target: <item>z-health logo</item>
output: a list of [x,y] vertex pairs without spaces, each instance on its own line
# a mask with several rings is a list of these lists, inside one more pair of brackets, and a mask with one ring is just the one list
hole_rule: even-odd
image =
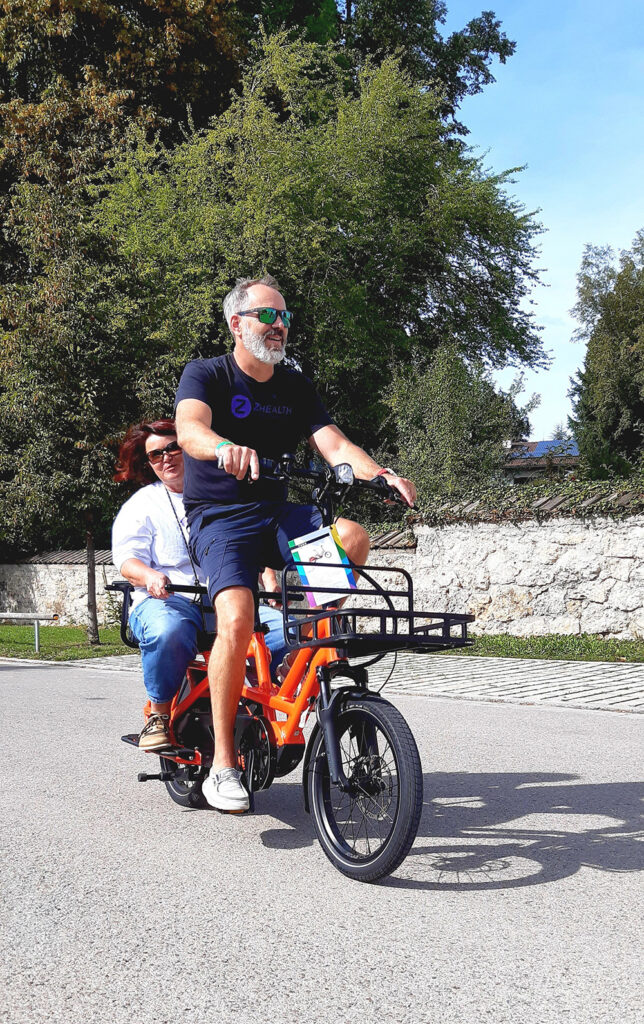
[[233,395],[231,402],[231,413],[237,418],[247,418],[252,409],[252,404],[250,400],[246,395]]

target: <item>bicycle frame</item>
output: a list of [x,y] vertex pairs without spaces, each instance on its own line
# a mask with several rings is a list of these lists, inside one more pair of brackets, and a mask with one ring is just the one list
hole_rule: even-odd
[[[294,746],[305,746],[302,716],[308,716],[322,694],[322,703],[318,713],[327,742],[333,781],[343,789],[349,785],[339,763],[337,738],[333,734],[333,696],[330,691],[330,681],[335,675],[342,674],[353,681],[353,688],[366,689],[366,673],[358,667],[350,666],[333,647],[303,647],[298,650],[294,661],[281,685],[274,683],[270,673],[270,655],[262,632],[256,629],[250,641],[246,659],[254,665],[257,682],[252,684],[245,680],[240,699],[259,706],[265,722],[271,733],[270,740],[277,750]],[[171,738],[176,742],[173,725],[200,698],[210,699],[207,671],[211,650],[204,650],[201,654],[203,664],[195,659],[189,664],[186,675],[186,683],[175,696],[171,706],[170,717]],[[204,762],[201,751],[196,748],[193,754],[181,750],[163,752],[164,758],[179,764],[201,766]],[[329,608],[329,615],[318,621],[316,632],[320,640],[331,638],[331,618],[338,610]]]
[[[287,585],[285,571],[282,584],[282,601],[287,643],[296,656],[280,686],[271,679],[270,655],[258,620],[250,640],[246,660],[251,666],[243,685],[240,700],[242,711],[254,706],[256,715],[260,715],[277,763],[288,749],[292,751],[292,767],[296,766],[303,756],[305,744],[303,725],[312,709],[316,707],[317,725],[323,732],[332,783],[344,791],[350,787],[343,769],[336,726],[336,708],[339,698],[369,692],[366,668],[349,664],[348,657],[405,649],[429,650],[469,644],[466,626],[474,616],[449,613],[421,613],[414,608],[412,579],[405,570],[380,567],[356,566],[362,580],[371,589],[347,590],[347,595],[365,600],[370,607],[332,607],[295,611],[293,618],[288,603],[289,597],[336,588],[315,587],[299,582],[293,587]],[[187,667],[185,681],[171,703],[169,726],[173,748],[162,752],[163,758],[179,765],[208,768],[211,762],[197,744],[181,745],[176,726],[200,699],[211,700],[207,673],[211,652],[212,635],[202,638],[201,653]],[[373,572],[397,572],[403,580],[402,589],[383,589],[373,578]],[[127,585],[116,581],[109,589],[125,591],[121,628],[123,639],[127,642]],[[358,621],[365,616],[379,623],[378,632],[360,632]],[[205,593],[205,587],[171,586],[172,591]],[[348,684],[332,689],[331,683],[338,676],[346,678]],[[239,715],[235,742],[248,719],[241,721]],[[375,598],[384,599],[386,607],[373,607]],[[392,598],[397,598],[403,606],[395,609]],[[124,740],[137,744],[136,736],[127,736]],[[418,618],[431,622],[418,625]]]

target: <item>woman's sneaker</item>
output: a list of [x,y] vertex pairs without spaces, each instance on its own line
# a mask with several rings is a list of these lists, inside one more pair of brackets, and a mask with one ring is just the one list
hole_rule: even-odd
[[138,745],[140,749],[148,751],[156,751],[166,749],[172,746],[169,731],[169,714],[158,714],[152,713],[140,734]]
[[208,803],[213,807],[221,811],[240,812],[249,810],[249,795],[241,780],[241,772],[233,768],[224,768],[217,772],[212,770],[202,784],[202,792]]

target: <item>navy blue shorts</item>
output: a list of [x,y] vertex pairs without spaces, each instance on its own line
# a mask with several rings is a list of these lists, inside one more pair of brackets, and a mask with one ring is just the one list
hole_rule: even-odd
[[235,586],[243,586],[253,591],[257,589],[259,572],[265,567],[279,569],[292,559],[288,541],[320,528],[323,519],[316,506],[282,502],[259,502],[251,505],[221,507],[197,514],[190,523],[190,547],[193,557],[207,578],[208,593],[212,602],[221,590]]

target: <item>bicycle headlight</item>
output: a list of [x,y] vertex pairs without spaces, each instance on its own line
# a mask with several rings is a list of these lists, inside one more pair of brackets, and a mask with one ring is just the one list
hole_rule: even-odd
[[337,482],[341,484],[353,484],[354,480],[354,473],[350,464],[344,463],[333,467],[333,471]]

